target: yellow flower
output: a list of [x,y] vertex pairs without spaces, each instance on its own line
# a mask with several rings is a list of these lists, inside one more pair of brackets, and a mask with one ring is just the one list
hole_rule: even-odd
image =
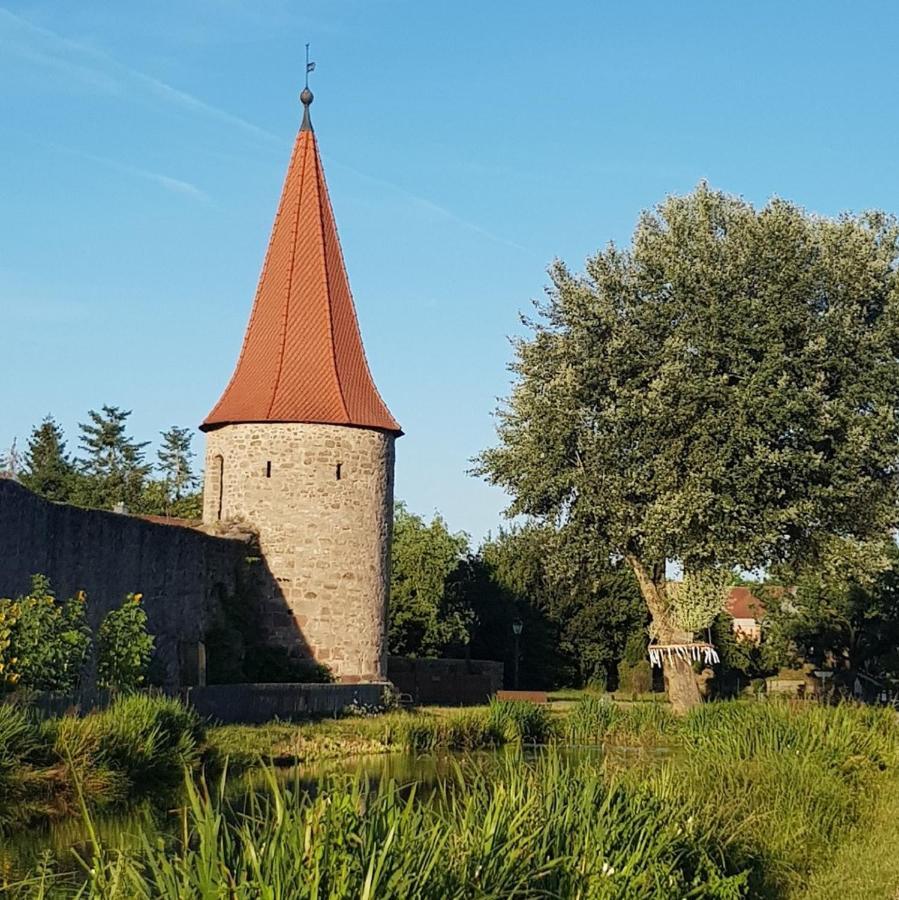
[[142,593],[135,593],[133,596],[133,600],[137,605],[141,602],[143,595]]

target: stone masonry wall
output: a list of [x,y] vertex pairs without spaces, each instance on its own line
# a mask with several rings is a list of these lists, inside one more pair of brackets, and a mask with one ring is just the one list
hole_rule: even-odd
[[291,423],[247,423],[222,426],[207,433],[204,524],[235,521],[244,522],[258,534],[260,549],[271,577],[263,623],[269,641],[282,645],[297,655],[315,658],[342,680],[382,680],[386,675],[386,629],[393,502],[394,436],[380,431],[344,426]]
[[247,546],[243,541],[210,536],[189,528],[151,523],[142,518],[48,502],[12,480],[0,478],[0,596],[13,597],[27,592],[31,575],[39,573],[49,577],[58,597],[68,597],[78,590],[87,591],[89,621],[95,629],[107,611],[118,606],[129,592],[141,592],[151,631],[155,638],[162,679],[171,685],[193,680],[185,674],[185,650],[189,656],[222,616],[220,598],[238,591],[238,583],[246,569]]

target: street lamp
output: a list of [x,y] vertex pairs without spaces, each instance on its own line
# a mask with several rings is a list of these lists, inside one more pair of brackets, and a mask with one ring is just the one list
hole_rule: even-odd
[[523,623],[521,619],[517,618],[512,623],[512,628],[514,640],[513,663],[513,689],[518,691],[519,685],[519,639],[523,629]]

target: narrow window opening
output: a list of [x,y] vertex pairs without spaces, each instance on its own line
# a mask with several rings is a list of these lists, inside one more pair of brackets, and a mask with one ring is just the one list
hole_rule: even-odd
[[272,465],[271,461],[267,461],[266,466],[266,470],[265,474],[267,478],[271,478]]
[[214,459],[213,464],[213,482],[215,502],[215,517],[216,521],[221,521],[223,505],[223,455],[217,454]]
[[342,474],[342,463],[337,463],[335,473],[337,481],[341,480]]

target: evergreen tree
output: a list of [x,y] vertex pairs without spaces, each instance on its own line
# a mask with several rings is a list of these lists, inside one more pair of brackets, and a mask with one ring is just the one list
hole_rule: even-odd
[[47,499],[59,502],[66,502],[71,498],[75,475],[74,468],[66,452],[66,445],[62,429],[51,415],[47,415],[41,423],[33,429],[24,457],[24,468],[19,476],[22,484]]
[[158,463],[157,468],[163,475],[167,500],[171,503],[175,503],[196,490],[198,480],[192,469],[192,465],[195,455],[191,447],[192,437],[190,429],[172,425],[170,429],[161,433],[163,443],[157,454]]
[[152,467],[144,462],[144,452],[147,442],[137,443],[126,433],[126,422],[131,413],[114,406],[103,405],[101,412],[89,410],[90,423],[81,423],[81,448],[85,456],[79,460],[79,467],[86,480],[84,496],[80,498],[85,505],[110,509],[122,502],[128,510],[139,508],[145,481]]

